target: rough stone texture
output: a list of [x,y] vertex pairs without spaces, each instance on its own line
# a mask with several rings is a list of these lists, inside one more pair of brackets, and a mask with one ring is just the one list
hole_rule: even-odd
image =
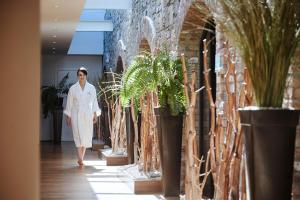
[[[199,63],[198,59],[200,51],[199,47],[200,39],[202,33],[201,29],[203,25],[203,16],[195,6],[192,0],[142,0],[144,1],[132,0],[132,10],[123,10],[119,11],[113,10],[108,11],[105,18],[112,21],[114,25],[114,30],[110,33],[105,33],[104,44],[104,65],[107,71],[111,67],[114,71],[120,58],[124,69],[129,66],[134,56],[144,49],[155,54],[156,49],[161,48],[165,46],[179,54],[184,52],[194,68],[199,78]],[[300,109],[300,46],[295,57],[294,64],[290,71],[284,103],[285,108],[291,106]],[[294,199],[300,199],[300,127],[298,127],[297,132],[294,183]],[[223,69],[217,71],[217,111],[222,109],[222,102],[226,102],[227,98],[225,93],[224,82],[224,76],[225,70]],[[218,55],[222,55],[222,48],[223,42],[222,34],[217,34],[218,47]],[[239,83],[242,79],[243,75],[243,69],[241,64],[237,71]],[[205,130],[208,134],[209,120],[205,120]],[[206,98],[205,112],[208,119],[208,104]],[[199,108],[197,102],[197,116],[199,113]],[[197,124],[199,124],[200,117],[197,117]],[[199,80],[196,87],[200,87]],[[208,136],[203,139],[207,142]]]
[[[193,21],[197,23],[188,25],[184,24],[185,16],[191,6],[192,2],[191,0],[186,0],[182,1],[176,0],[145,0],[143,1],[133,0],[133,4],[132,10],[121,10],[123,11],[109,10],[106,15],[105,18],[112,21],[114,25],[114,31],[111,33],[105,33],[105,38],[104,42],[105,48],[104,53],[105,67],[114,69],[116,65],[116,61],[121,52],[124,53],[124,63],[125,67],[129,65],[134,56],[140,51],[140,44],[143,39],[147,41],[153,54],[157,48],[165,46],[175,51],[178,49],[178,43],[181,31],[185,32],[201,28],[196,24],[202,21],[199,17],[195,18],[193,13],[197,11],[195,7],[188,12],[186,22]],[[117,42],[122,41],[125,46],[125,49],[121,49]],[[193,55],[197,56],[199,55],[195,54]]]

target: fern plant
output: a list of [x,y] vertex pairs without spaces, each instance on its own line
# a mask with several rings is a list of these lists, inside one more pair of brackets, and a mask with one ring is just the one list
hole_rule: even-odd
[[140,98],[146,95],[146,93],[156,91],[158,94],[159,102],[162,107],[166,107],[170,109],[171,114],[175,116],[184,111],[185,105],[185,100],[183,86],[183,76],[181,68],[181,61],[178,59],[173,59],[170,54],[169,50],[163,49],[165,50],[160,51],[154,56],[147,52],[143,52],[143,54],[136,56],[131,65],[124,74],[120,94],[121,99],[123,105],[128,105],[131,99],[135,99],[135,102],[139,102]]

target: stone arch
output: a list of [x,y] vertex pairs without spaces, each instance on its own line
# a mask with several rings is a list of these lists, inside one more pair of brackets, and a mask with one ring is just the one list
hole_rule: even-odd
[[139,51],[142,50],[144,50],[154,53],[155,49],[156,35],[156,31],[153,20],[149,17],[148,16],[144,16],[142,19],[140,29],[139,46]]
[[[178,15],[179,17],[177,18],[175,35],[173,36],[175,37],[174,41],[179,41],[179,37],[182,29],[185,18],[189,9],[192,4],[192,0],[182,0],[184,1],[180,1],[180,3],[178,11]],[[173,44],[177,46],[175,48],[177,51],[178,45],[178,43]]]
[[[197,4],[202,6],[206,6],[204,2],[204,0],[184,0],[186,1],[181,1],[179,8],[178,15],[180,16],[177,21],[177,28],[175,36],[175,41],[179,41],[175,44],[176,46],[176,50],[180,52],[180,51],[184,51],[186,52],[190,50],[190,52],[195,52],[199,47],[200,39],[202,35],[204,28],[206,24],[205,22],[207,17],[206,14],[202,13],[197,7]],[[182,47],[183,43],[189,42],[186,40],[190,39],[190,44],[189,44],[192,49]],[[193,55],[188,55],[188,57],[196,57],[199,55],[195,54]],[[186,37],[190,37],[190,38],[186,38]]]
[[120,72],[121,71],[123,72],[126,68],[126,63],[125,65],[126,59],[126,46],[124,44],[123,40],[119,40],[117,44],[116,54],[116,58],[114,64],[116,73]]

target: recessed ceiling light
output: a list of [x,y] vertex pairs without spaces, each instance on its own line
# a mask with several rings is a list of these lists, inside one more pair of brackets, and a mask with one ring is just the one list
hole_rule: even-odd
[[53,44],[56,44],[56,41],[52,41]]
[[51,49],[55,50],[57,48],[54,47]]
[[55,38],[58,36],[54,35],[51,37]]

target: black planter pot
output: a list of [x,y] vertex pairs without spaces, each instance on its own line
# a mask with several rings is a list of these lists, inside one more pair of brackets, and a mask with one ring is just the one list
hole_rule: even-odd
[[157,122],[158,132],[159,145],[161,158],[162,168],[162,188],[164,196],[178,196],[180,193],[180,179],[181,157],[182,134],[183,122],[183,115],[175,116],[171,116],[171,115],[168,109],[156,108],[155,113]]
[[110,131],[109,128],[109,122],[108,107],[106,106],[104,106],[102,112],[103,112],[104,120],[104,134],[103,136],[105,144],[111,147]]
[[125,110],[126,126],[127,144],[127,148],[128,164],[133,164],[134,162],[134,129],[133,120],[132,120],[130,107],[126,107]]
[[63,109],[63,99],[65,98],[61,97],[57,97],[55,101],[55,107],[59,109]]
[[291,199],[293,176],[293,168],[295,144],[296,127],[298,123],[298,110],[278,109],[268,109],[254,110],[240,109],[239,111],[241,118],[242,130],[243,128],[245,143],[247,192],[251,200],[286,200]]
[[137,117],[138,132],[138,143],[140,149],[141,147],[141,131],[142,117],[141,113],[139,110]]
[[53,112],[53,143],[56,144],[61,144],[61,139],[62,127],[62,123],[63,111],[62,107],[60,108],[56,108]]

